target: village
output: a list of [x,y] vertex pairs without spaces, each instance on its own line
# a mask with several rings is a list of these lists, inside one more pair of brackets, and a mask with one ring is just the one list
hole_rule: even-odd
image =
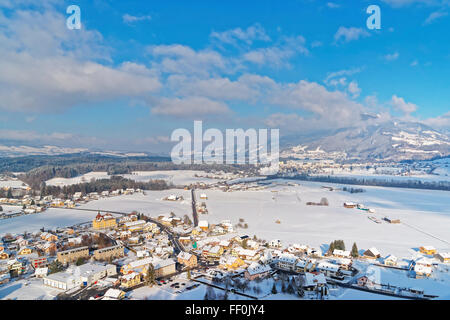
[[[265,299],[269,298],[292,299],[333,299],[334,294],[343,290],[356,290],[386,297],[413,299],[434,299],[439,297],[420,288],[383,283],[383,278],[374,269],[392,271],[406,279],[432,279],[439,274],[448,274],[450,262],[450,252],[442,252],[427,244],[417,244],[418,250],[413,258],[399,258],[388,252],[381,253],[375,246],[359,250],[354,242],[350,251],[342,240],[331,239],[328,248],[315,248],[303,243],[285,243],[279,239],[264,239],[260,236],[247,234],[248,222],[242,218],[237,221],[223,220],[218,223],[209,222],[208,189],[221,191],[250,190],[264,186],[241,182],[225,190],[221,190],[221,185],[204,186],[198,190],[186,188],[191,191],[192,209],[182,215],[171,212],[153,214],[149,212],[126,212],[107,210],[84,209],[92,212],[93,219],[76,225],[21,234],[3,234],[0,245],[0,288],[19,282],[45,290],[56,299],[139,299],[141,290],[161,290],[188,300],[191,292],[202,289],[199,299]],[[45,206],[60,206],[69,211],[90,200],[144,192],[140,190],[119,190],[106,194],[74,194],[70,205],[57,199],[32,199]],[[370,214],[374,210],[358,203],[346,202],[341,205],[348,210],[363,210]],[[173,193],[159,200],[165,202],[181,202],[187,197]],[[399,220],[386,217],[384,223],[397,224]],[[321,201],[318,205],[328,205]]]

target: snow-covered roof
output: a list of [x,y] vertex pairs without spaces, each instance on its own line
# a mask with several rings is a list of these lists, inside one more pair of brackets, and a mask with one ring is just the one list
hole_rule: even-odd
[[304,277],[305,281],[304,286],[308,286],[307,287],[311,286],[315,286],[319,284],[327,284],[326,279],[323,273],[314,274],[312,273],[307,272]]
[[230,241],[226,240],[221,240],[219,243],[220,246],[226,247],[230,245]]
[[385,260],[394,261],[394,262],[397,261],[397,257],[393,255],[389,254],[391,255],[388,255],[385,259]]
[[339,266],[338,265],[326,262],[320,262],[317,266],[318,269],[321,270],[335,271],[335,272],[339,270]]
[[279,261],[293,264],[297,261],[297,257],[294,255],[287,253],[282,253],[278,258]]
[[159,259],[155,260],[153,264],[155,269],[155,270],[171,265],[177,263],[172,259],[168,259],[162,260]]
[[121,294],[124,292],[118,289],[110,288],[105,292],[104,297],[114,298],[115,299],[119,299]]
[[381,255],[380,254],[380,252],[374,247],[369,248],[367,251],[369,251],[375,256]]
[[216,254],[220,252],[221,247],[219,246],[214,246],[207,252],[211,253]]
[[209,225],[208,221],[204,220],[200,220],[198,224],[199,227],[208,227]]
[[38,275],[47,275],[48,271],[48,267],[43,267],[45,268],[36,268],[35,270],[35,274]]
[[251,257],[255,256],[258,252],[255,250],[246,249],[239,247],[235,249],[236,253],[240,255],[250,256]]
[[247,269],[247,272],[251,275],[261,274],[262,273],[269,272],[271,269],[272,268],[268,265],[261,265],[261,264],[254,262],[256,263],[252,263]]
[[182,251],[182,253],[181,251],[178,255],[178,258],[185,260],[189,260],[193,255],[187,252]]
[[414,270],[416,273],[431,274],[432,270],[432,268],[430,267],[418,264],[417,263],[414,267]]
[[350,251],[346,251],[338,249],[334,249],[333,254],[334,255],[342,256],[346,257],[350,257]]
[[125,280],[128,281],[133,279],[140,274],[136,272],[132,272],[128,274],[127,274],[121,277]]
[[146,224],[146,221],[144,220],[135,220],[137,221],[132,221],[124,223],[124,224],[127,228],[129,227],[142,225]]
[[418,265],[432,265],[432,261],[428,258],[424,257],[420,257],[419,259],[415,260],[415,264]]
[[132,262],[127,265],[127,268],[132,269],[148,265],[153,262],[153,258],[151,257],[143,259],[137,260],[136,260]]

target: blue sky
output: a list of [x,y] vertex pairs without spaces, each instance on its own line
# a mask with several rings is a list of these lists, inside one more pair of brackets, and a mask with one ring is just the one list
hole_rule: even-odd
[[[192,129],[193,119],[204,120],[204,127],[231,128],[280,128],[280,135],[314,132],[320,128],[336,129],[353,125],[367,125],[358,115],[362,113],[379,114],[378,122],[396,119],[422,122],[442,131],[450,130],[450,1],[442,0],[327,1],[310,0],[284,1],[114,1],[99,0],[79,1],[62,1],[0,0],[0,97],[0,132],[2,141],[133,151],[166,151],[168,146],[168,137],[174,129],[182,127]],[[66,7],[73,3],[81,8],[82,30],[67,30],[66,25]],[[366,9],[371,3],[381,7],[381,30],[368,30]]]

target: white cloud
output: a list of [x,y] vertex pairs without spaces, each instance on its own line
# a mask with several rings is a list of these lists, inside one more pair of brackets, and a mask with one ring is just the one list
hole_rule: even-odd
[[71,133],[60,132],[44,133],[34,131],[30,130],[18,130],[0,129],[0,139],[4,141],[5,140],[13,141],[17,143],[45,144],[59,145],[74,146],[89,146],[104,142],[101,139],[94,137],[83,136]]
[[337,8],[341,7],[339,6],[341,5],[331,2],[327,2],[327,7],[332,9]]
[[139,139],[135,142],[138,144],[156,144],[154,145],[162,144],[166,144],[171,142],[170,137],[168,136],[164,136],[158,135],[160,136],[155,136],[147,137]]
[[264,48],[260,48],[246,52],[243,56],[243,60],[249,62],[259,65],[267,65],[278,68],[286,66],[289,66],[289,59],[297,55],[297,54],[308,55],[310,51],[305,47],[306,39],[302,36],[298,36],[294,37],[284,37],[281,42],[277,45],[269,47]]
[[399,55],[399,53],[397,52],[393,52],[395,53],[387,54],[383,58],[387,61],[393,61],[398,59]]
[[429,118],[423,121],[422,122],[432,127],[437,129],[446,130],[450,131],[450,111],[446,113],[437,117],[431,118]]
[[271,41],[270,37],[266,33],[264,29],[260,24],[257,23],[244,30],[240,28],[233,29],[222,32],[213,31],[210,35],[211,39],[216,40],[220,43],[236,45],[240,41],[241,41],[249,45],[253,43],[253,42],[257,40],[262,41]]
[[326,78],[324,79],[324,83],[328,85],[336,86],[339,85],[346,85],[346,78],[342,76],[351,76],[361,72],[364,69],[360,67],[359,68],[345,69],[334,72],[328,73]]
[[224,73],[230,73],[234,72],[234,66],[229,61],[216,51],[208,49],[204,50],[196,51],[190,47],[178,44],[171,45],[165,45],[149,46],[147,50],[156,60],[154,63],[155,68],[159,69],[163,72],[177,74],[197,74],[205,76],[219,72]]
[[435,0],[381,0],[384,2],[390,5],[395,8],[398,8],[408,6],[415,4],[422,4],[429,5],[436,4],[439,2]]
[[[0,71],[0,108],[12,111],[33,112],[50,112],[61,111],[73,106],[95,101],[106,101],[122,97],[144,96],[159,89],[161,85],[157,77],[147,67],[126,63],[114,67],[98,63],[99,60],[110,61],[108,48],[103,45],[103,39],[99,33],[85,29],[81,32],[72,32],[65,27],[65,16],[48,7],[42,13],[38,11],[15,11],[10,17],[0,16]],[[142,72],[136,72],[138,67]]]
[[398,95],[393,95],[391,100],[391,104],[394,108],[395,109],[402,112],[406,115],[408,115],[411,113],[412,113],[417,110],[418,106],[412,103],[408,102],[407,102],[401,97],[396,96]]
[[443,17],[444,17],[448,16],[448,12],[442,11],[435,11],[430,14],[424,22],[423,24],[426,25],[428,25]]
[[153,18],[149,15],[137,16],[135,16],[128,14],[124,14],[122,17],[123,22],[129,24],[142,21],[149,21]]
[[320,119],[334,127],[338,127],[351,124],[355,120],[355,115],[359,114],[365,107],[351,100],[344,92],[338,91],[329,91],[323,86],[317,83],[302,80],[297,83],[293,83],[279,86],[272,95],[269,100],[271,104],[285,107],[297,110],[307,111],[313,114],[315,118]]
[[370,95],[365,97],[364,101],[366,105],[373,108],[377,106],[378,106],[378,97],[377,99],[376,95]]
[[352,41],[357,40],[364,37],[368,37],[371,35],[367,31],[361,28],[351,27],[349,28],[341,26],[337,31],[334,36],[334,41],[335,43],[342,42],[346,43]]
[[222,78],[222,77],[203,79],[193,78],[183,75],[170,76],[168,82],[170,86],[178,95],[189,96],[197,95],[214,99],[228,101],[236,100],[245,101],[251,100],[259,94],[258,90],[252,88],[246,83],[242,81],[242,77],[235,81],[232,81],[228,78]]
[[323,44],[321,41],[316,41],[318,40],[314,41],[311,43],[311,48],[321,47]]
[[355,81],[351,81],[353,82],[350,82],[347,89],[354,99],[355,98],[359,96],[361,92],[361,88],[359,88],[358,83]]
[[203,116],[226,114],[230,113],[231,111],[225,103],[202,97],[192,96],[194,97],[176,98],[159,98],[151,109],[152,114],[171,116],[183,118],[197,119]]

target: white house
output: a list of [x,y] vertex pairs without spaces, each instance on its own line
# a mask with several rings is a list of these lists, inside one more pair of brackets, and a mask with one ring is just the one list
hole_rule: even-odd
[[78,287],[82,285],[89,286],[101,279],[116,274],[116,266],[111,264],[105,266],[100,264],[88,263],[77,267],[70,267],[65,271],[52,274],[43,277],[44,285],[52,287],[63,290],[69,290],[73,288]]
[[273,248],[281,248],[282,245],[281,240],[277,239],[273,239],[275,240],[271,240],[269,243],[269,246]]

